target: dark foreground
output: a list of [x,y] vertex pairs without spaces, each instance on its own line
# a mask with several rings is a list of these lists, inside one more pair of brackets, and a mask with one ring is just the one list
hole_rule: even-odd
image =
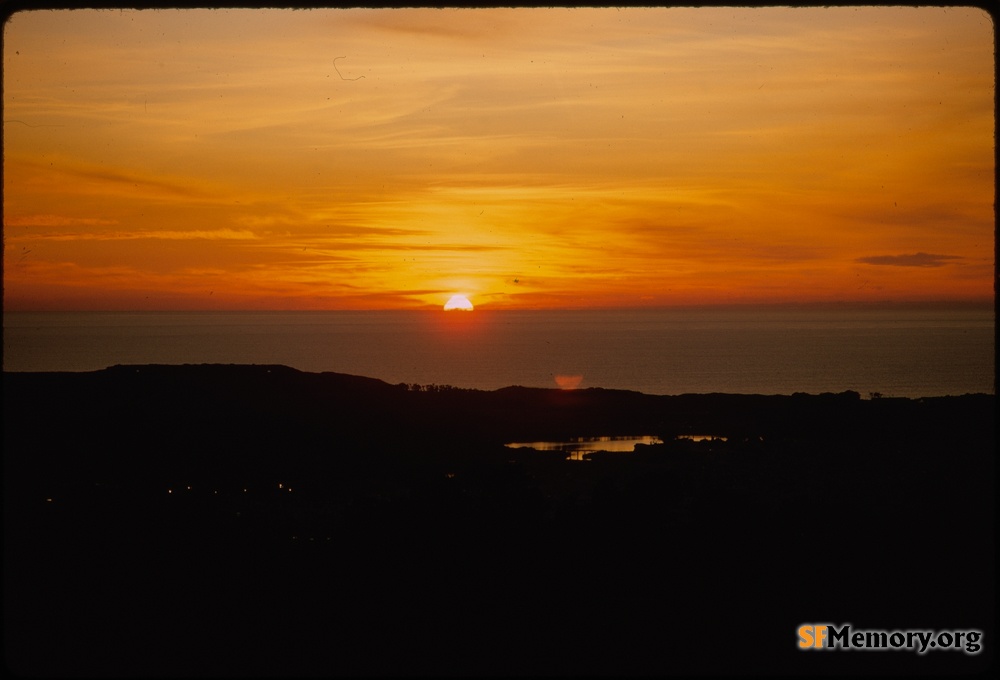
[[[131,366],[84,374],[4,374],[4,653],[7,670],[23,675],[423,675],[973,673],[992,667],[995,647],[994,397],[982,395],[928,399],[860,399],[855,393],[783,396],[688,395],[660,397],[606,390],[417,390],[338,374],[308,374],[277,366]],[[797,627],[813,623],[849,624],[860,630],[982,630],[982,651],[799,651]],[[590,435],[660,435],[665,444],[577,461],[502,444]],[[727,440],[692,442],[675,435],[714,434]]]

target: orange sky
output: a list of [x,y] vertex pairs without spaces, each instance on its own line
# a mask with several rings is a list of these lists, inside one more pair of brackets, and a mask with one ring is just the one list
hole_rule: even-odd
[[4,309],[342,309],[436,307],[463,293],[479,308],[657,306],[748,302],[992,299],[994,266],[994,94],[993,29],[989,15],[974,8],[818,8],[30,11],[13,15],[4,27]]

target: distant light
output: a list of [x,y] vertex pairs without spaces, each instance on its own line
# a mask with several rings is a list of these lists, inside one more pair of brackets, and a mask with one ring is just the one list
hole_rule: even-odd
[[46,498],[46,501],[49,502],[53,502],[53,499],[51,498]]

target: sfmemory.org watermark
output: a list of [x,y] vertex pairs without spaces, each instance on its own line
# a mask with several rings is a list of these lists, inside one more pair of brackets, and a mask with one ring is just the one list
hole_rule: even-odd
[[842,624],[839,628],[831,624],[803,624],[797,629],[799,650],[828,650],[845,649],[868,650],[912,650],[919,654],[923,654],[931,650],[960,650],[969,655],[975,655],[981,651],[982,631],[974,629],[937,631],[920,629],[906,630],[852,630],[851,624]]

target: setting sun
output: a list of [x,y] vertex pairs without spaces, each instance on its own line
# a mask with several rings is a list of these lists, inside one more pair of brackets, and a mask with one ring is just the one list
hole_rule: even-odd
[[444,311],[451,311],[455,310],[466,311],[473,311],[474,307],[467,297],[460,295],[453,295],[444,306]]

